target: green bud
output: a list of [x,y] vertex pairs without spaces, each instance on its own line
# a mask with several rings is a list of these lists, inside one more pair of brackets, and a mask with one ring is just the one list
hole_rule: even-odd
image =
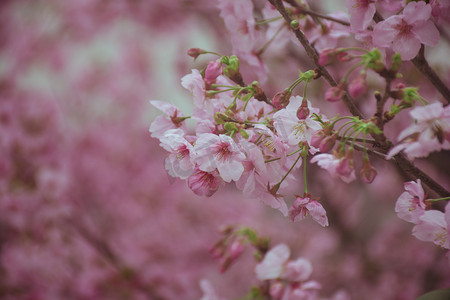
[[236,72],[240,71],[239,70],[239,58],[238,60],[237,56],[233,55],[229,58],[229,64],[228,64],[231,69]]
[[382,57],[380,51],[376,48],[371,51],[367,53],[362,56],[362,61],[365,66],[374,70],[378,72],[382,71],[384,69],[384,65],[382,61]]
[[413,103],[417,100],[420,100],[421,98],[417,91],[418,89],[419,88],[409,87],[403,89],[403,100],[409,104],[415,104]]
[[224,124],[228,119],[228,115],[227,117],[224,113],[218,112],[214,115],[214,117],[215,123],[218,124]]
[[295,30],[299,29],[300,25],[298,20],[292,20],[290,23],[291,28]]
[[395,115],[399,113],[402,109],[397,105],[391,105],[390,109],[390,113],[394,114]]
[[224,125],[224,129],[229,132],[235,131],[238,130],[234,122],[226,122]]
[[227,56],[222,56],[221,58],[221,62],[226,65],[230,64],[229,63],[229,57]]
[[314,70],[309,70],[303,73],[300,72],[300,77],[302,77],[306,80],[308,80],[308,81],[314,78],[315,74]]
[[242,129],[241,130],[240,128],[239,133],[244,139],[248,139],[249,137],[249,135],[246,130]]
[[399,53],[395,53],[392,58],[391,61],[391,63],[390,70],[393,71],[397,72],[398,71],[400,67],[402,62],[401,55]]

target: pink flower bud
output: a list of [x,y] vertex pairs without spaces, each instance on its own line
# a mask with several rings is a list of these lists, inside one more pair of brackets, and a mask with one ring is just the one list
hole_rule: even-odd
[[345,92],[342,84],[340,84],[336,86],[328,89],[325,95],[326,100],[331,102],[340,101],[342,98]]
[[325,66],[334,62],[337,54],[335,49],[326,49],[320,53],[318,61],[318,64],[322,66]]
[[335,134],[333,134],[333,135],[325,137],[321,142],[319,146],[319,151],[323,153],[326,153],[332,150],[335,144],[337,139],[337,135]]
[[369,159],[364,159],[363,162],[363,166],[360,172],[360,176],[363,181],[364,182],[369,184],[372,183],[375,178],[377,174],[377,172],[375,168],[371,165]]
[[349,93],[351,97],[356,98],[362,95],[366,92],[367,89],[366,76],[365,72],[362,72],[349,84],[348,89]]
[[321,143],[326,136],[326,135],[323,129],[316,131],[314,135],[312,136],[310,146],[317,148],[319,148]]
[[206,83],[211,84],[215,82],[218,76],[222,75],[222,65],[221,61],[216,61],[211,61],[208,65],[205,71],[205,77],[204,79]]
[[291,95],[293,93],[288,89],[286,89],[281,92],[278,92],[274,97],[272,101],[273,105],[278,109],[280,109],[284,108],[289,104]]
[[337,55],[337,57],[338,61],[343,62],[349,61],[353,58],[346,52],[342,52]]
[[233,261],[237,259],[243,252],[245,250],[245,246],[241,240],[237,239],[231,245],[229,250],[230,252],[230,259]]
[[200,55],[206,53],[206,51],[202,49],[198,48],[190,48],[187,52],[187,54],[195,59]]
[[280,282],[275,282],[271,284],[269,294],[270,292],[270,296],[275,300],[281,300],[283,296],[285,290],[285,286]]
[[310,112],[309,108],[308,107],[308,103],[306,99],[304,98],[299,108],[298,109],[296,114],[298,119],[300,120],[304,120],[309,116]]

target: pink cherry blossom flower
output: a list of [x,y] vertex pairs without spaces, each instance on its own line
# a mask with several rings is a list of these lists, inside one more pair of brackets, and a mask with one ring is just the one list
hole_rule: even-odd
[[183,113],[175,106],[166,102],[157,100],[151,100],[150,103],[157,108],[166,114],[165,116],[158,116],[152,123],[149,130],[152,137],[158,138],[162,137],[167,130],[172,129],[180,128],[186,131],[186,128],[184,122]]
[[356,179],[355,172],[351,160],[345,157],[346,156],[339,158],[334,155],[325,153],[316,155],[311,159],[311,163],[317,163],[322,168],[328,171],[332,177],[336,178],[337,177],[341,178],[344,182],[349,183]]
[[289,218],[294,222],[300,221],[305,218],[308,214],[319,224],[324,227],[328,226],[328,220],[326,215],[326,211],[320,203],[316,201],[311,199],[309,195],[305,195],[304,197],[297,196],[297,197],[293,204],[289,210]]
[[410,2],[404,9],[402,14],[392,16],[376,25],[373,32],[373,44],[378,47],[390,48],[401,54],[403,60],[409,60],[415,57],[419,50],[422,42],[422,44],[433,46],[437,45],[440,36],[438,31],[433,23],[430,19],[431,15],[431,6],[422,1],[418,2]]
[[193,97],[194,105],[197,108],[204,108],[206,98],[205,94],[206,90],[205,83],[202,76],[198,70],[193,69],[191,73],[186,75],[181,79],[181,83],[184,88],[190,91]]
[[417,157],[426,157],[431,152],[450,149],[450,106],[443,107],[442,103],[439,102],[420,107],[417,107],[410,111],[410,115],[414,118],[415,123],[404,130],[399,135],[398,140],[403,141],[391,149],[387,156],[387,160],[391,158],[401,151],[405,153],[409,159],[413,159]]
[[415,183],[414,181],[406,182],[404,185],[406,191],[401,194],[396,203],[395,210],[399,218],[404,220],[415,224],[419,223],[420,217],[425,213],[426,205],[424,201],[424,192],[419,178]]
[[427,210],[420,218],[420,222],[414,226],[413,231],[413,235],[418,239],[424,241],[429,241],[443,248],[450,249],[450,241],[448,238],[448,225],[446,221],[445,215],[443,212],[436,210]]
[[374,15],[376,11],[375,2],[377,1],[371,0],[345,0],[345,4],[350,13],[350,25],[353,30],[359,30],[366,29],[371,23]]
[[193,146],[184,137],[185,133],[180,129],[171,129],[166,131],[160,139],[161,143],[161,147],[170,152],[170,153],[166,159],[165,164],[166,169],[171,176],[180,178],[181,179],[186,179],[193,173],[194,169],[194,164],[191,160],[191,153],[193,153]]
[[240,178],[244,170],[243,161],[245,159],[245,155],[239,148],[231,137],[224,135],[218,135],[207,133],[199,135],[194,147],[194,160],[199,165],[199,169],[207,172],[211,172],[217,168],[220,175],[225,182],[236,181]]
[[207,172],[200,170],[197,165],[193,173],[187,180],[189,188],[196,194],[200,196],[204,196],[209,197],[213,195],[217,191],[222,180],[221,180],[217,171]]
[[311,139],[314,133],[322,128],[319,122],[313,119],[313,113],[318,113],[318,109],[312,107],[310,102],[308,102],[309,115],[305,119],[299,120],[297,114],[298,109],[301,105],[303,97],[298,96],[291,97],[289,105],[285,108],[275,113],[273,117],[274,121],[274,126],[279,134],[291,145],[296,145],[300,142],[305,142],[309,144],[311,143]]

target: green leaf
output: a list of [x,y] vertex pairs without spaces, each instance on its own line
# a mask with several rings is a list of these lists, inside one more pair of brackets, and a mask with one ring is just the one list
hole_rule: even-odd
[[436,290],[425,294],[417,298],[416,300],[446,300],[450,299],[450,289],[445,289],[447,290]]

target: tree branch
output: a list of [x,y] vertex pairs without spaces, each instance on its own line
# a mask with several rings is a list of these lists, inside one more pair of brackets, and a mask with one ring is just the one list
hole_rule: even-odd
[[422,45],[419,52],[415,58],[412,61],[414,65],[435,87],[443,96],[450,104],[450,90],[429,65],[424,55],[424,45]]

